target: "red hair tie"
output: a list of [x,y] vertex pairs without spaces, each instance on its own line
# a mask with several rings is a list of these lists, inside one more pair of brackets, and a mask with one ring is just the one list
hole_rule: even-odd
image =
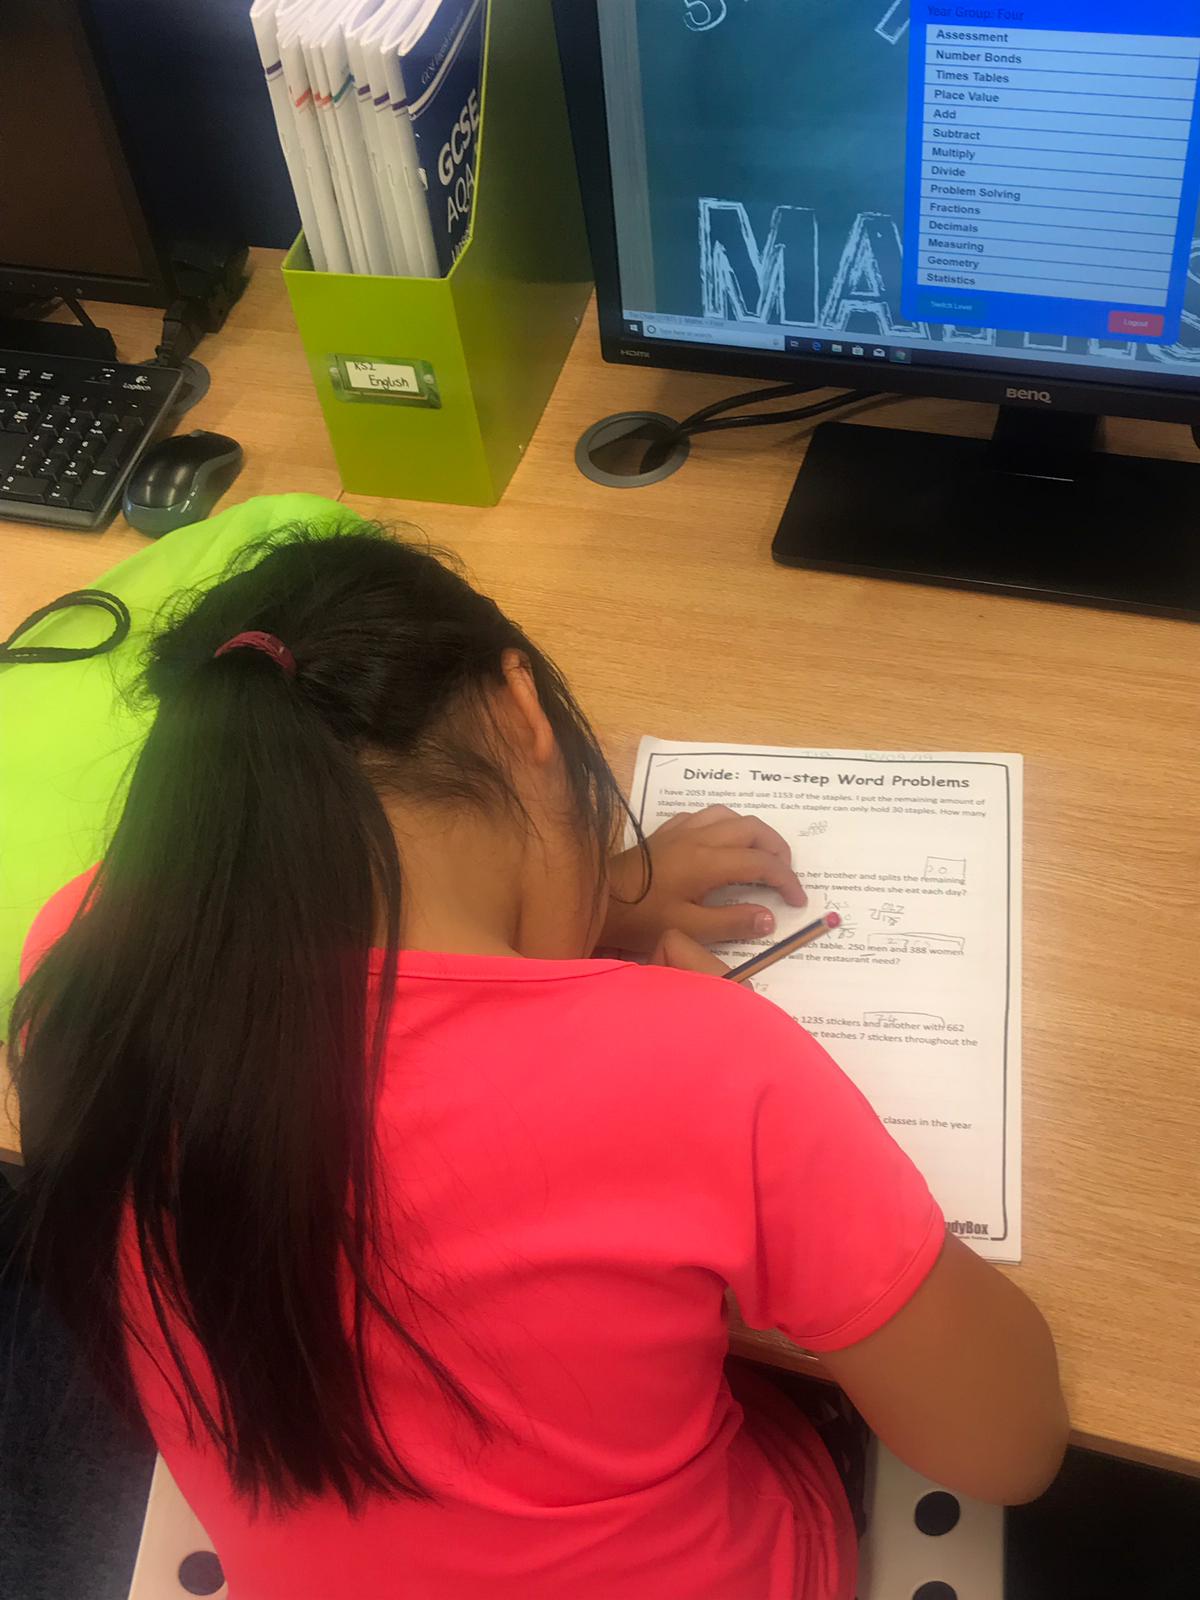
[[259,631],[247,631],[234,636],[214,652],[213,660],[238,649],[254,649],[266,654],[281,668],[287,678],[292,679],[296,673],[295,659],[289,649],[274,635]]

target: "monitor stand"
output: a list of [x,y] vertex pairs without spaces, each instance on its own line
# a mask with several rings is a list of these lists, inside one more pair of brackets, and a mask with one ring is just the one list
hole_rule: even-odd
[[89,359],[109,363],[116,361],[116,346],[111,332],[95,323],[77,299],[63,297],[63,303],[77,319],[74,323],[43,320],[36,316],[0,316],[0,348],[33,354]]
[[775,560],[790,565],[1139,612],[1200,622],[1200,464],[1112,455],[1096,449],[1097,417],[1002,407],[990,441],[847,423],[825,423],[817,427],[773,543]]

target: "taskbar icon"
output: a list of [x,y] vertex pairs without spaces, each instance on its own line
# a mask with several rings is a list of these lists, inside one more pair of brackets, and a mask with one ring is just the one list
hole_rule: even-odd
[[843,338],[837,339],[815,338],[789,334],[785,336],[785,353],[832,359],[868,360],[896,364],[912,364],[914,351],[909,346],[889,346],[876,343],[861,343]]

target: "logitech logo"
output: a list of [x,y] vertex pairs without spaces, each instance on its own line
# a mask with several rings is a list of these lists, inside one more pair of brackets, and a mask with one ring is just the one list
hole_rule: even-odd
[[1050,405],[1054,403],[1051,395],[1048,391],[1025,388],[1007,387],[1005,391],[1006,398],[1027,401],[1036,401],[1040,403]]

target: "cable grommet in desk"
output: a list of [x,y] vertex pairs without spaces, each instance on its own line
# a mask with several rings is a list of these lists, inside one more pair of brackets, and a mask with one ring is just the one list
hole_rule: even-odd
[[664,414],[649,412],[626,412],[612,415],[591,425],[579,439],[575,452],[576,463],[581,473],[590,480],[603,486],[617,488],[635,488],[659,482],[675,473],[688,458],[690,447],[687,437],[678,437],[678,422]]

